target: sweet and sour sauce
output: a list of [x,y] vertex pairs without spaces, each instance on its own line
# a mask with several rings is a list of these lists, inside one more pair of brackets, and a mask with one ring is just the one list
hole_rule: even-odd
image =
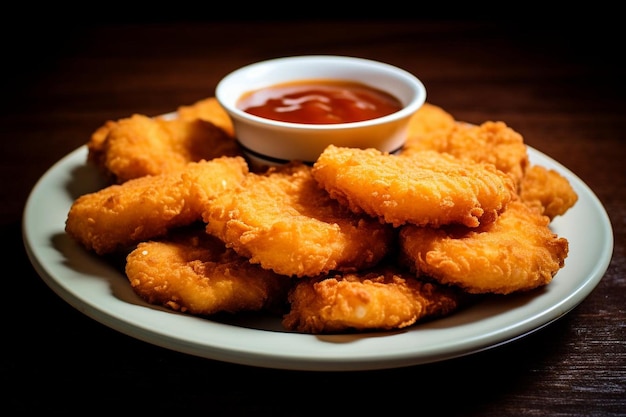
[[238,100],[237,107],[248,113],[265,118],[279,121],[304,124],[333,124],[358,122],[382,117],[396,112],[402,109],[402,103],[395,97],[388,93],[358,82],[339,80],[323,79],[319,80],[304,80],[275,85],[246,93]]

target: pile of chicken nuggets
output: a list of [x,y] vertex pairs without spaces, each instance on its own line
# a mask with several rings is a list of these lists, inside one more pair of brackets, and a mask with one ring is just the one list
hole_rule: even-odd
[[176,117],[150,117],[139,114],[105,123],[89,138],[87,163],[96,167],[111,185],[77,198],[68,212],[65,230],[79,245],[99,255],[122,254],[125,260],[125,273],[135,293],[147,302],[192,315],[208,317],[220,313],[262,312],[279,315],[286,330],[313,334],[401,329],[421,321],[451,315],[480,295],[493,294],[504,296],[548,285],[563,266],[568,253],[568,241],[551,231],[549,223],[572,207],[579,198],[567,180],[556,171],[530,163],[523,137],[501,121],[474,125],[459,121],[440,107],[427,103],[412,116],[403,150],[392,155],[377,150],[328,146],[312,166],[295,161],[285,165],[251,169],[240,149],[230,120],[213,96],[177,109]]

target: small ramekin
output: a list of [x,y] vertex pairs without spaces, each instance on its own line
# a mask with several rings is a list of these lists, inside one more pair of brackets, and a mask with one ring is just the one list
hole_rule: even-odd
[[[414,75],[402,69],[382,62],[346,56],[312,55],[287,57],[258,62],[238,69],[225,76],[216,86],[216,98],[232,119],[236,137],[250,161],[255,166],[279,165],[294,160],[312,164],[329,144],[344,147],[375,148],[385,152],[394,153],[401,149],[406,139],[406,131],[410,117],[425,103],[426,90],[422,82]],[[238,100],[247,92],[287,82],[304,81],[312,79],[328,79],[358,82],[392,94],[400,100],[403,107],[398,111],[389,115],[365,121],[333,124],[306,124],[276,121],[250,114],[237,107]]]

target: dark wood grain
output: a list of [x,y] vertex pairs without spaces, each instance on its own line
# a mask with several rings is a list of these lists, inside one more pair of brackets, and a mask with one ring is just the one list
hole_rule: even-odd
[[[571,416],[626,416],[626,124],[623,73],[616,28],[601,26],[597,32],[582,31],[574,22],[543,21],[532,23],[460,19],[382,19],[210,20],[179,16],[147,20],[111,18],[105,19],[38,21],[36,27],[16,27],[2,31],[5,39],[21,38],[22,44],[9,42],[2,86],[1,196],[0,215],[3,244],[3,352],[0,368],[3,408],[17,412],[117,412],[123,410],[180,414],[298,416],[302,415],[399,413],[476,416],[532,415]],[[41,175],[63,156],[86,143],[90,134],[105,121],[139,113],[155,116],[214,94],[216,83],[228,72],[249,63],[274,57],[305,54],[342,54],[374,59],[397,65],[419,76],[428,89],[428,101],[446,109],[458,119],[475,123],[500,119],[522,134],[528,144],[565,165],[591,187],[606,208],[612,222],[615,248],[609,268],[595,290],[569,314],[524,338],[472,355],[443,362],[391,370],[341,373],[284,371],[229,364],[185,355],[130,338],[88,318],[55,295],[37,275],[24,252],[21,235],[22,208],[32,188]]]

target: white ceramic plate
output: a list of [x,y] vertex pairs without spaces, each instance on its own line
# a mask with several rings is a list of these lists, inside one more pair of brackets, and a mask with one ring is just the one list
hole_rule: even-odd
[[318,336],[287,332],[282,329],[279,318],[253,315],[238,315],[234,320],[222,317],[212,320],[186,315],[148,304],[135,295],[125,276],[118,267],[86,251],[67,236],[64,231],[66,217],[72,202],[80,195],[98,190],[105,185],[95,169],[86,164],[87,148],[82,146],[59,161],[35,185],[25,207],[23,225],[24,243],[32,264],[45,282],[64,300],[86,315],[116,330],[141,340],[173,350],[216,360],[255,366],[284,369],[332,371],[349,370],[366,370],[401,367],[439,361],[470,354],[511,341],[547,325],[572,310],[596,287],[608,267],[613,252],[613,234],[608,215],[594,193],[568,169],[536,150],[529,148],[531,163],[555,169],[568,178],[580,199],[565,215],[551,222],[554,232],[568,239],[570,250],[565,265],[550,284],[544,288],[524,294],[492,298],[445,318],[393,332]]

